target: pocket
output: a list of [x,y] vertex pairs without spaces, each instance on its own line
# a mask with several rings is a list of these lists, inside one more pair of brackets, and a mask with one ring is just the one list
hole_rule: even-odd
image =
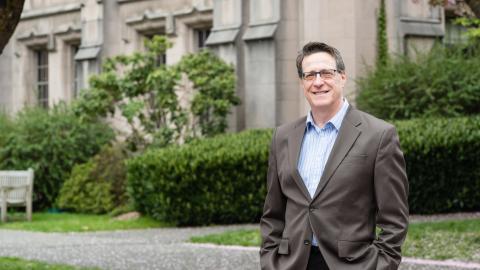
[[369,242],[365,242],[349,241],[339,240],[338,243],[338,255],[339,257],[347,260],[348,261],[352,261],[357,260],[365,256],[368,251],[369,247],[371,244]]
[[351,153],[346,156],[345,156],[344,160],[353,160],[351,161],[365,160],[369,157],[368,156],[367,154],[355,154],[357,153],[353,154]]
[[289,254],[289,244],[288,239],[284,238],[282,238],[280,242],[279,248],[278,250],[278,254],[287,255]]

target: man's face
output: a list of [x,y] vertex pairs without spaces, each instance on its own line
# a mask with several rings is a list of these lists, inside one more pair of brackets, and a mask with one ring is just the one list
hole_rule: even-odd
[[[333,112],[337,111],[340,107],[343,96],[343,88],[346,81],[346,77],[345,73],[333,72],[333,75],[331,70],[336,70],[336,63],[334,57],[327,53],[323,52],[318,52],[304,57],[302,64],[303,73],[309,73],[314,74],[312,80],[302,78],[302,84],[305,96],[311,107],[312,111]],[[315,74],[312,72],[318,72],[321,74]]]

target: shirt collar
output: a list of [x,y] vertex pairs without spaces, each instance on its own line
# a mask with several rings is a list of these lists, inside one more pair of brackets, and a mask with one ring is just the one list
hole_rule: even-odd
[[[332,126],[338,131],[340,128],[343,120],[347,111],[349,105],[348,101],[344,98],[343,103],[339,111],[325,124],[324,128],[327,128],[328,126]],[[307,115],[306,123],[307,127],[312,126],[317,130],[317,131],[321,129],[314,123],[312,114],[311,109]]]

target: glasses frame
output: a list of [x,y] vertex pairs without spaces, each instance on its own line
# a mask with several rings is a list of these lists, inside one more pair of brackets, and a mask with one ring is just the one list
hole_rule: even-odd
[[[319,71],[302,72],[302,80],[310,82],[316,80],[317,76],[321,76],[319,77],[323,80],[329,80],[334,78],[336,73],[340,73],[340,71],[336,69],[323,69]],[[333,76],[331,77],[325,77],[326,74],[325,71],[333,71]],[[314,76],[315,77],[311,79],[307,79],[306,76],[311,75],[313,74]],[[323,74],[324,76],[321,75]],[[328,75],[330,75],[329,73]]]

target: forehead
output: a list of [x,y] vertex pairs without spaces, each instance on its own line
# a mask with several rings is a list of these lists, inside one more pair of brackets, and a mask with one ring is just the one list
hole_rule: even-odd
[[333,56],[325,52],[319,52],[304,57],[303,61],[302,62],[302,69],[305,71],[312,70],[310,69],[325,68],[336,69],[336,62]]

